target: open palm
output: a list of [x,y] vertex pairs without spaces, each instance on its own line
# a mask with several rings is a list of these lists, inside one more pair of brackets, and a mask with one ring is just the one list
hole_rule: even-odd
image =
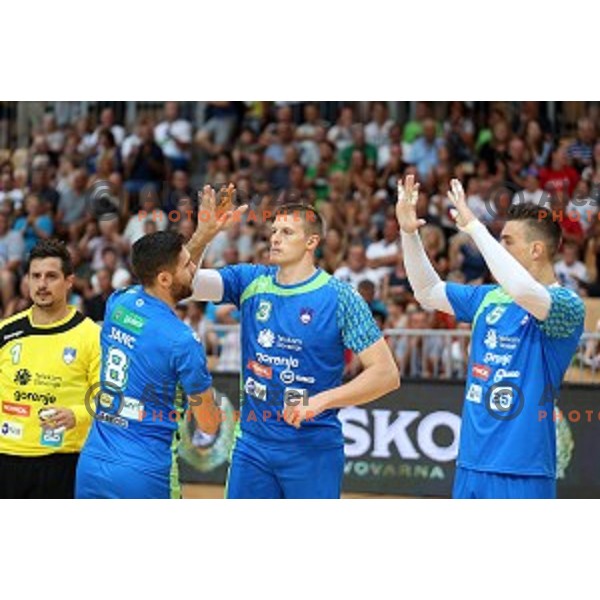
[[407,233],[413,233],[426,223],[423,219],[417,218],[416,208],[419,192],[419,184],[414,182],[414,175],[408,175],[403,182],[399,180],[398,187],[398,198],[396,206],[396,216],[401,230]]

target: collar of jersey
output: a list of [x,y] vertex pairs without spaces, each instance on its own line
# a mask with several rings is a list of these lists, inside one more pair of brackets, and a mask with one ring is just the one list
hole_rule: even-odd
[[66,317],[58,321],[53,322],[48,324],[40,324],[34,323],[33,318],[33,306],[29,309],[27,317],[31,326],[36,329],[49,329],[57,327],[62,325],[66,323],[71,320],[76,312],[76,307],[69,305],[69,311]]
[[318,267],[315,272],[308,278],[302,281],[296,283],[290,284],[280,284],[277,280],[277,275],[280,269],[277,269],[273,275],[272,281],[274,286],[278,288],[285,289],[292,289],[300,287],[308,284],[315,280],[321,273],[323,271]]

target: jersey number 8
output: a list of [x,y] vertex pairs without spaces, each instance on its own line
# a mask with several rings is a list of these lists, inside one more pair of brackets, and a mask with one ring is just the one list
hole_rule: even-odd
[[104,380],[109,384],[119,389],[123,388],[127,380],[128,361],[128,357],[122,350],[115,348],[110,348],[107,356],[104,376]]

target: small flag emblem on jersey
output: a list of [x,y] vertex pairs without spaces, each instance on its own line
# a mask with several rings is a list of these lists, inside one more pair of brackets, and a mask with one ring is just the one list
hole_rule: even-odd
[[312,321],[314,314],[314,310],[310,308],[301,308],[299,317],[302,324],[307,325]]
[[66,364],[69,365],[75,360],[77,352],[75,348],[70,347],[66,347],[63,351],[63,359]]

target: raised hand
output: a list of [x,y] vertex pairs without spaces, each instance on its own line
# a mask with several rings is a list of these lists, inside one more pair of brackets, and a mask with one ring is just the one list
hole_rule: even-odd
[[413,233],[426,223],[425,220],[417,218],[416,209],[419,191],[419,184],[414,182],[414,175],[408,175],[403,182],[401,181],[398,182],[398,198],[396,206],[396,216],[401,230],[407,233]]
[[203,237],[205,239],[212,240],[219,232],[228,227],[233,223],[241,221],[241,216],[245,213],[248,207],[247,205],[243,205],[234,209],[233,200],[235,193],[235,187],[232,183],[227,188],[223,188],[219,193],[219,203],[217,200],[217,195],[214,189],[209,185],[204,186],[202,192],[199,192],[199,200],[198,221],[196,235]]
[[450,211],[452,217],[455,221],[459,229],[463,229],[470,223],[477,220],[474,214],[469,208],[467,204],[464,190],[461,183],[458,179],[452,179],[447,195],[453,207]]

